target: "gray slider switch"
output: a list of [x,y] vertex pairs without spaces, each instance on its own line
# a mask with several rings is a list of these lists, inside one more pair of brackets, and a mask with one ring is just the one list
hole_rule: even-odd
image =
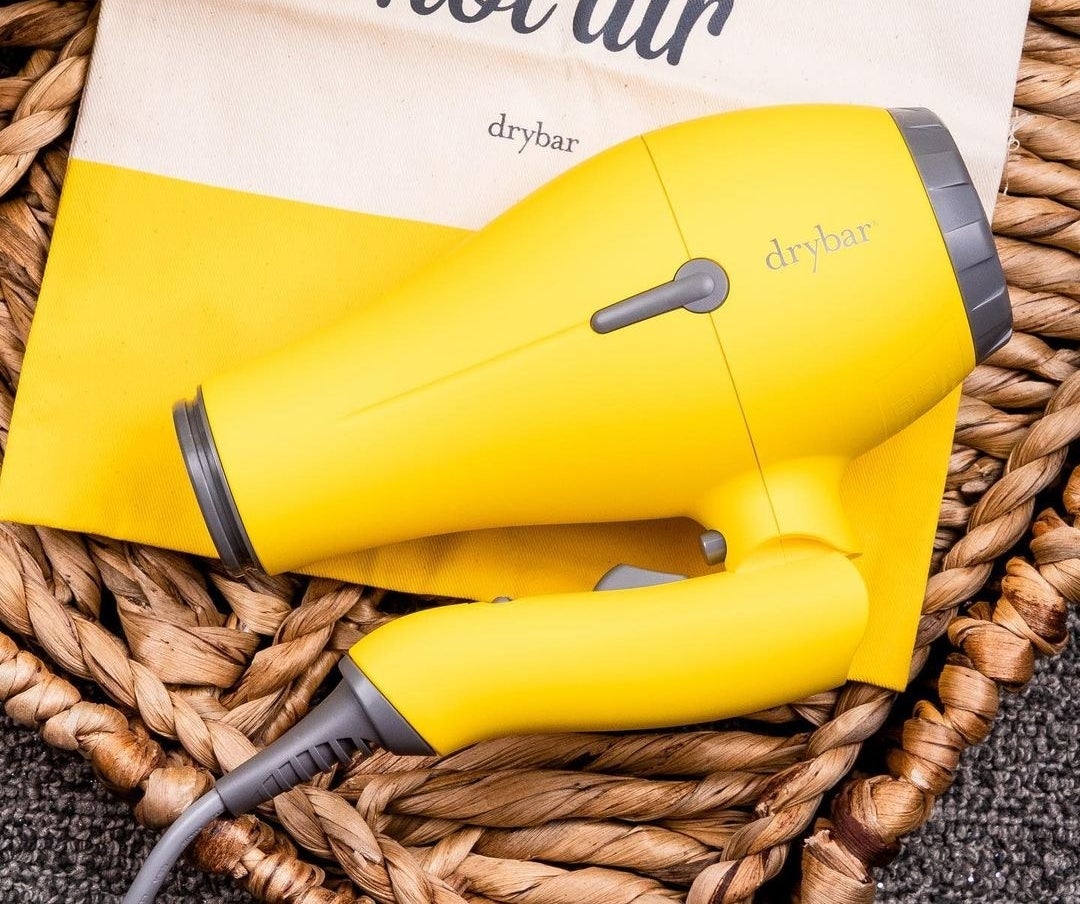
[[671,281],[610,305],[595,312],[589,324],[596,333],[605,334],[662,314],[682,309],[697,313],[707,313],[717,309],[726,299],[729,289],[729,280],[724,269],[711,260],[701,258],[688,261],[680,267]]

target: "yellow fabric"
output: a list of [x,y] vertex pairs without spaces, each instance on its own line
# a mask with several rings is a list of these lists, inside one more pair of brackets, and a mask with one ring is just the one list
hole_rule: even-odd
[[[0,518],[107,535],[207,555],[213,551],[188,484],[171,425],[170,406],[205,377],[333,321],[454,244],[465,232],[441,226],[354,213],[212,187],[75,159],[69,168],[59,219],[23,371],[0,486]],[[342,558],[311,570],[316,573],[408,591],[483,599],[589,589],[604,571],[620,562],[695,575],[706,571],[697,549],[695,524],[676,522],[498,530],[410,542]],[[865,552],[856,562],[870,589],[870,622],[850,676],[897,689],[904,685],[933,537],[959,392],[918,422],[854,464],[845,478],[842,495]]]

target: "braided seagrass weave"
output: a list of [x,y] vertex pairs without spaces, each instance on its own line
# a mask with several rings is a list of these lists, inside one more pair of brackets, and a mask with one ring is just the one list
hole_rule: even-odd
[[[967,380],[914,659],[915,705],[861,683],[758,715],[736,730],[520,738],[489,742],[440,760],[379,755],[286,794],[254,816],[214,823],[193,846],[198,867],[235,876],[259,901],[310,904],[372,900],[381,904],[646,904],[747,902],[792,859],[792,867],[770,887],[805,904],[872,902],[871,868],[897,854],[900,839],[927,820],[935,798],[948,788],[962,751],[988,734],[1002,689],[1015,690],[1031,678],[1035,656],[1059,653],[1066,642],[1066,605],[1080,594],[1080,470],[1070,473],[1069,445],[1080,432],[1080,0],[1035,0],[1017,87],[1014,138],[994,222],[1016,313],[1016,337]],[[395,616],[382,591],[296,576],[235,581],[209,561],[88,536],[0,523],[0,692],[8,714],[54,745],[84,754],[107,785],[135,801],[135,817],[148,826],[163,827],[226,770],[294,723],[340,656],[359,636]],[[0,8],[0,46],[28,49],[22,69],[0,82],[0,442],[6,433],[64,171],[66,144],[94,36],[92,3],[25,0]]]

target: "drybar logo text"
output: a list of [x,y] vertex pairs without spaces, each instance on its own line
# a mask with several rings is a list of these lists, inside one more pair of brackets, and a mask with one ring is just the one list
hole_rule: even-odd
[[[618,52],[630,48],[641,58],[650,60],[662,57],[671,65],[678,65],[690,34],[699,22],[703,22],[706,30],[712,37],[720,35],[731,13],[735,0],[575,0],[571,28],[573,38],[584,45],[599,41],[607,51]],[[548,24],[558,6],[553,0],[404,0],[415,14],[426,16],[444,10],[459,23],[476,23],[493,15],[506,17],[514,31],[520,34],[529,34]],[[403,0],[375,0],[379,8],[385,8]]]
[[778,238],[771,239],[771,249],[765,257],[765,263],[770,270],[782,270],[788,267],[804,264],[811,266],[813,272],[817,272],[820,262],[824,257],[871,241],[873,223],[864,223],[850,228],[845,228],[835,232],[826,232],[821,224],[815,225],[813,237],[802,241],[783,246]]

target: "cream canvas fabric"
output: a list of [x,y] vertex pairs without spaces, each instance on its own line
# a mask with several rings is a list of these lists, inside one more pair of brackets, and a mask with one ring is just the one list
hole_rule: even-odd
[[[358,211],[474,229],[558,172],[625,138],[669,123],[736,107],[795,102],[843,102],[932,108],[952,130],[989,209],[1004,159],[1004,140],[1026,10],[1023,0],[958,3],[839,0],[825,4],[775,0],[514,0],[497,5],[488,0],[177,0],[164,4],[106,0],[75,157],[206,184]],[[563,138],[560,150],[541,146],[540,133]],[[653,38],[643,20],[662,10]]]
[[[974,3],[738,0],[371,0],[106,0],[46,276],[28,348],[0,484],[0,517],[208,554],[213,551],[182,467],[169,409],[207,376],[332,322],[377,295],[556,174],[629,136],[691,117],[752,105],[815,101],[930,107],[951,127],[989,210],[1005,156],[1012,90],[1027,10],[1024,0]],[[512,529],[421,540],[318,565],[314,572],[412,591],[480,598],[586,588],[618,561],[691,575],[703,572],[693,524],[675,523]],[[866,550],[860,562],[874,596],[873,624],[852,675],[892,686],[904,684],[956,407],[955,396],[908,432],[858,462],[845,486]]]

